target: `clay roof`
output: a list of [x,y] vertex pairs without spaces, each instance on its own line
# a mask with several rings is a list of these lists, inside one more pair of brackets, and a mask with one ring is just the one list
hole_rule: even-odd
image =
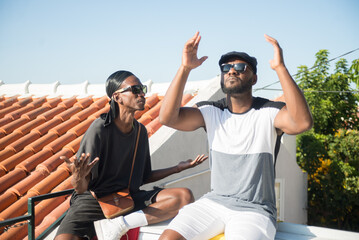
[[[60,159],[60,155],[70,157],[76,153],[83,135],[93,121],[109,109],[108,96],[97,97],[93,96],[47,96],[37,97],[33,95],[14,95],[10,97],[2,95],[0,99],[0,221],[27,214],[27,199],[31,197],[72,188],[71,181],[71,172],[64,162]],[[69,208],[69,197],[58,197],[40,202],[35,206],[36,220],[36,236],[38,236]],[[158,116],[163,97],[158,94],[153,94],[147,98],[145,111],[136,112],[135,117],[138,121],[144,124],[150,137],[161,127]],[[27,224],[21,227],[11,228],[5,232],[0,228],[0,239],[22,239],[27,237]],[[182,102],[183,106],[194,97],[190,94],[185,94]]]

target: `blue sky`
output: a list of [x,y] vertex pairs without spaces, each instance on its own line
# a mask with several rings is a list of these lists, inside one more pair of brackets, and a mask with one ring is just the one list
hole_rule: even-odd
[[[244,1],[197,1],[193,0],[169,1],[131,1],[109,0],[105,1],[79,0],[0,0],[0,80],[7,84],[24,82],[29,80],[33,83],[52,83],[59,80],[61,84],[81,83],[87,80],[91,83],[104,83],[110,74],[121,69],[130,70],[144,82],[150,79],[155,82],[166,82],[171,81],[180,65],[183,45],[196,31],[200,31],[202,38],[199,49],[199,57],[205,55],[209,57],[202,65],[191,73],[189,81],[210,79],[219,74],[218,61],[220,55],[233,50],[244,51],[256,57],[258,61],[258,84],[253,88],[259,88],[277,81],[277,75],[269,68],[269,61],[273,55],[272,46],[266,42],[263,35],[267,34],[277,39],[283,49],[285,62],[291,74],[295,74],[299,65],[313,66],[315,55],[321,48],[329,50],[331,59],[359,47],[359,0],[316,0],[286,1],[282,0]],[[350,62],[359,57],[359,50],[344,57]],[[270,91],[259,91],[257,95],[269,97],[278,93]],[[279,83],[271,88],[280,88]]]

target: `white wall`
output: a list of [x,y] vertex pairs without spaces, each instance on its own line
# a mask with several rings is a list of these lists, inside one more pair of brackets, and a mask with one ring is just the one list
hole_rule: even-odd
[[301,170],[296,161],[296,137],[284,134],[282,138],[280,150],[277,161],[276,168],[276,178],[281,179],[284,183],[284,190],[283,199],[282,203],[284,203],[283,221],[288,222],[300,224],[307,224],[307,174]]

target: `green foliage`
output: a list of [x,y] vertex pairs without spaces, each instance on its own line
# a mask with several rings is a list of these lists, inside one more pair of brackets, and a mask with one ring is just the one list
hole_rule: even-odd
[[[312,112],[314,120],[314,125],[313,129],[297,137],[297,160],[302,169],[308,173],[308,224],[350,230],[359,231],[359,150],[358,98],[358,93],[352,90],[358,90],[359,72],[359,60],[354,60],[349,68],[346,59],[341,59],[336,63],[333,73],[329,73],[328,51],[322,50],[316,54],[315,68],[309,69],[305,66],[299,67],[299,74],[297,78],[300,87],[303,91]],[[354,84],[356,88],[352,89]]]

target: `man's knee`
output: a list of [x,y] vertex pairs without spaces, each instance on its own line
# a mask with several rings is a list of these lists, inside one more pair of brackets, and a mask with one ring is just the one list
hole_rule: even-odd
[[185,238],[177,232],[173,230],[170,229],[166,229],[162,234],[159,239],[160,240],[184,240]]
[[191,190],[187,188],[179,188],[179,194],[180,204],[181,206],[179,207],[182,207],[190,203],[194,202],[194,198],[193,194]]

